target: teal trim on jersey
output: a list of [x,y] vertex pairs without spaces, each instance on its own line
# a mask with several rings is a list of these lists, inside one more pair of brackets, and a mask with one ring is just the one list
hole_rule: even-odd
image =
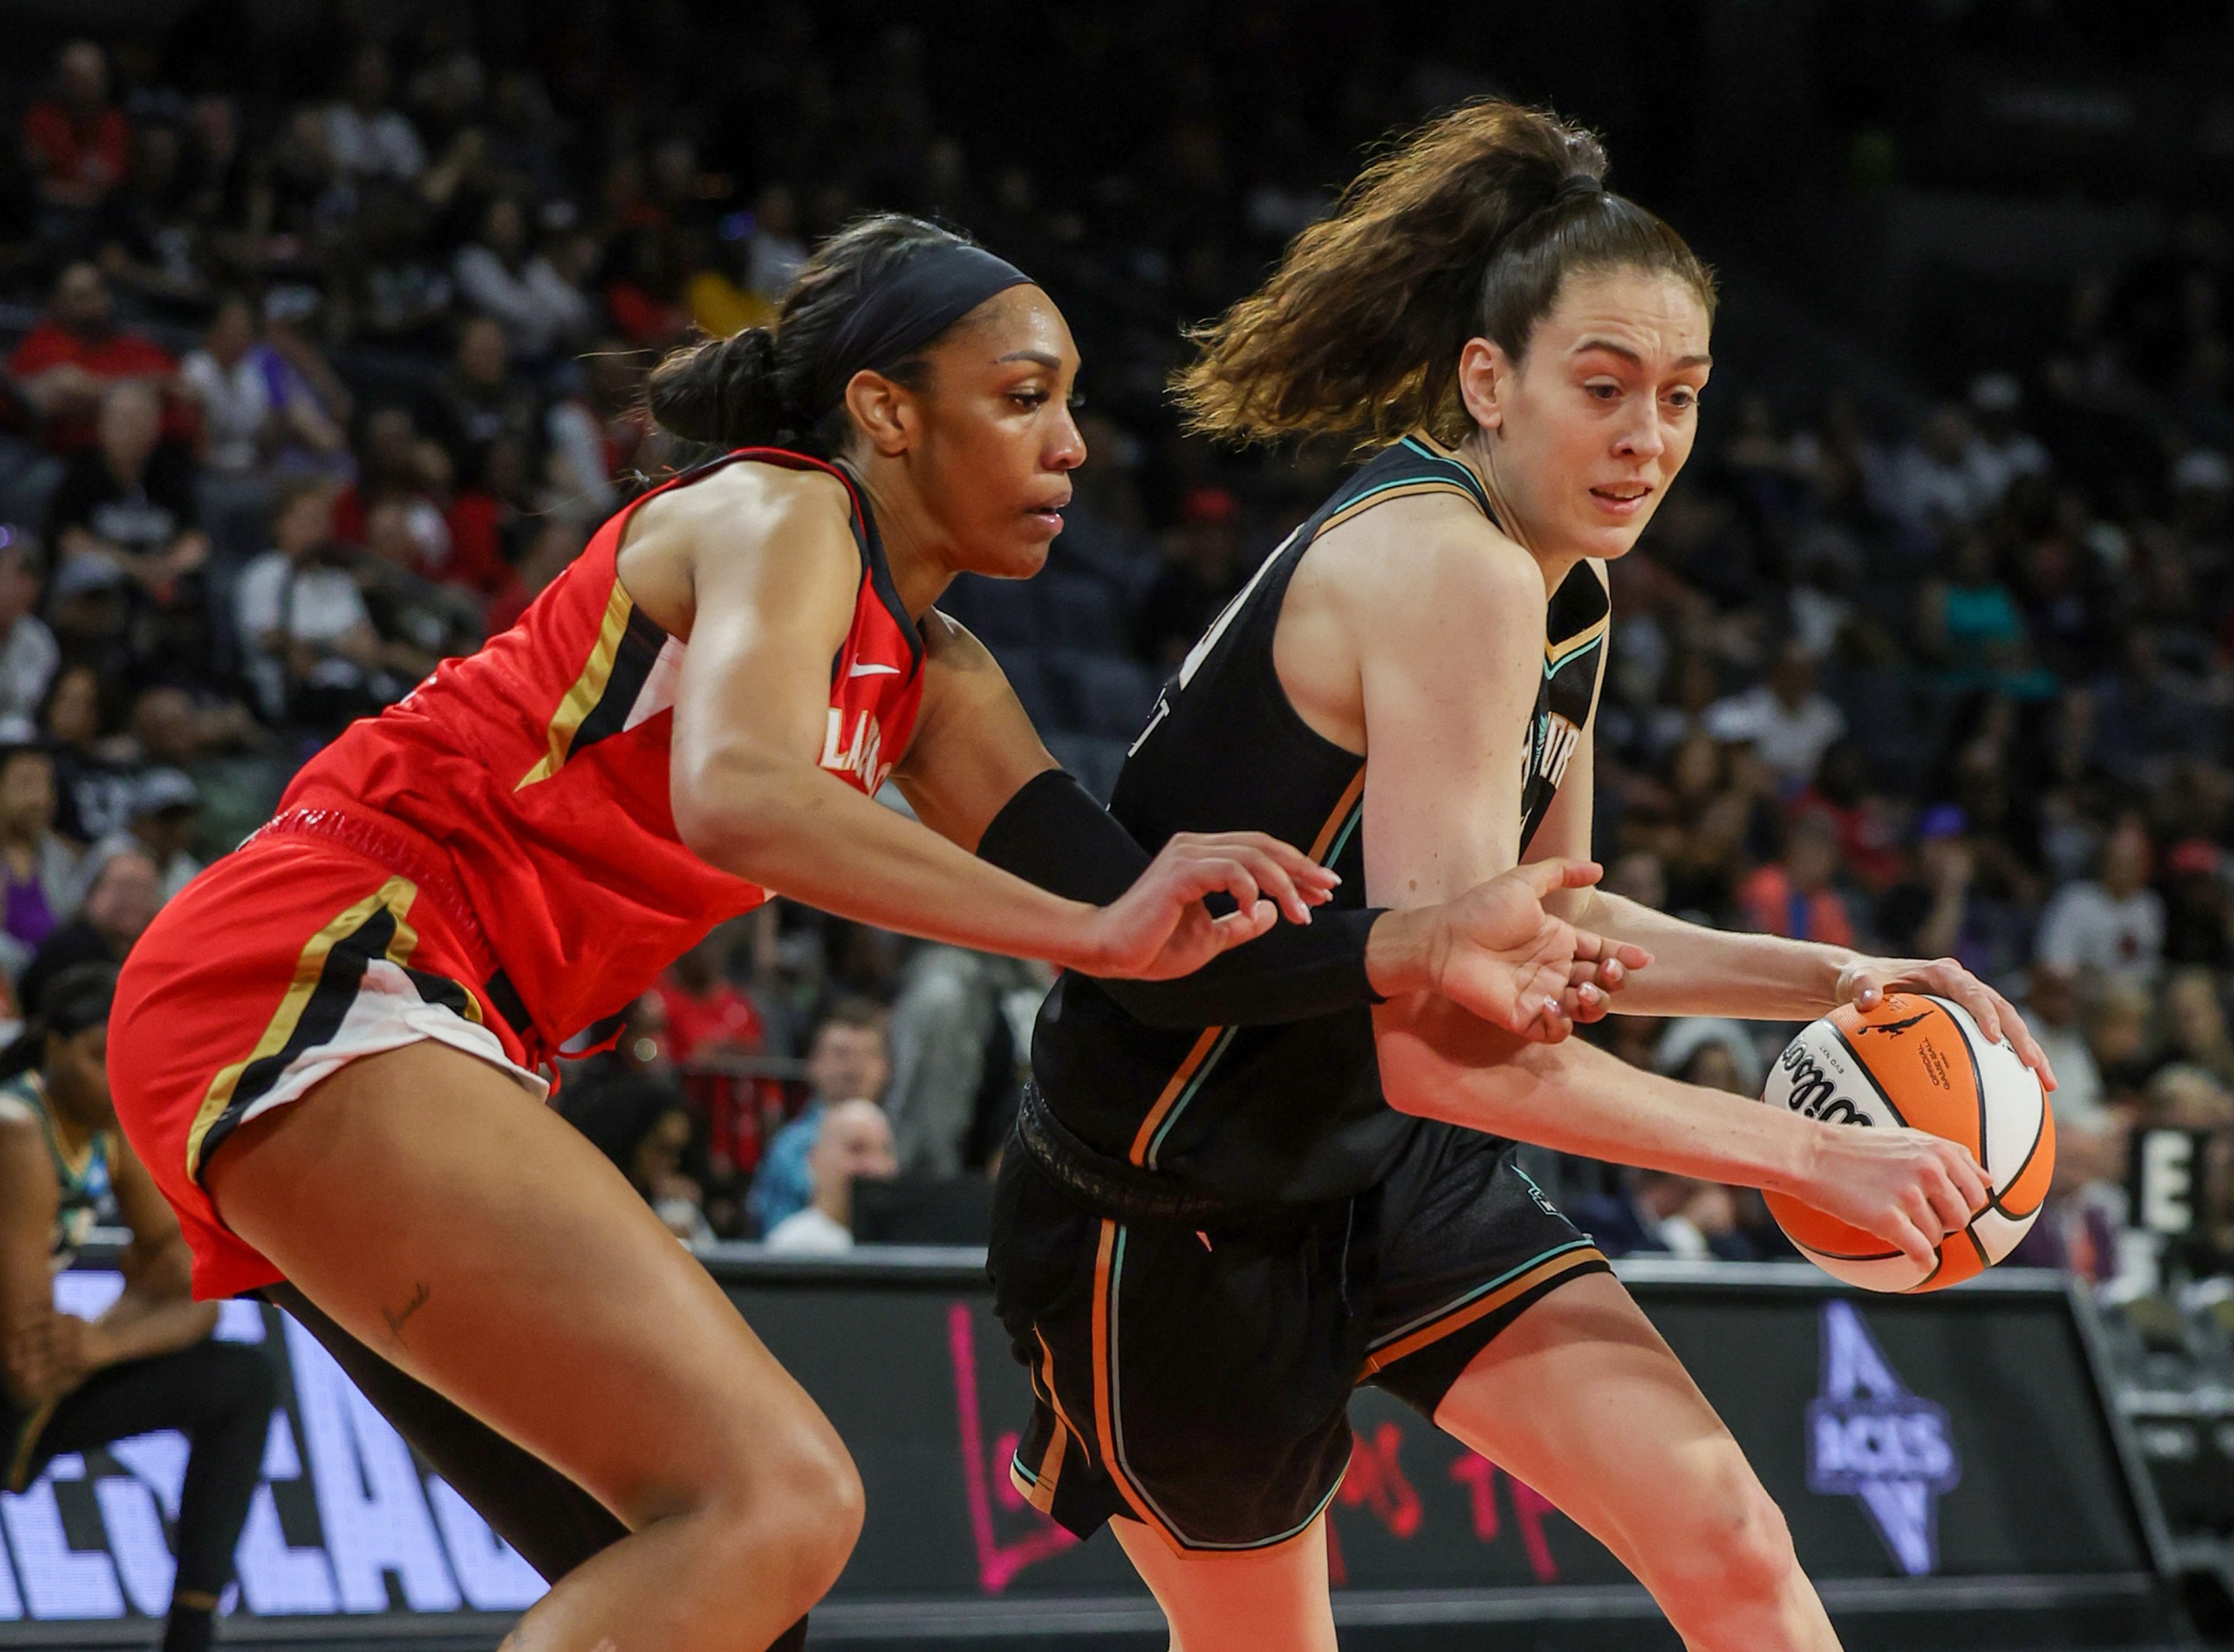
[[1039,1477],[1024,1465],[1019,1454],[1012,1453],[1011,1472],[1035,1488],[1040,1485]]
[[1581,1238],[1551,1248],[1370,1343],[1368,1353],[1388,1346],[1420,1329],[1464,1308],[1468,1303],[1499,1289],[1513,1279],[1550,1260],[1572,1251],[1594,1248],[1594,1241],[1587,1237]]
[[1330,866],[1339,859],[1346,848],[1350,839],[1362,823],[1362,798],[1355,805],[1331,843],[1321,864]]
[[1545,665],[1545,676],[1548,679],[1570,663],[1604,642],[1604,633],[1602,631],[1586,641],[1577,644],[1555,658],[1547,656]]
[[1301,1534],[1324,1512],[1339,1490],[1348,1470],[1338,1475],[1320,1503],[1300,1522],[1285,1531],[1261,1539],[1242,1542],[1203,1541],[1188,1536],[1161,1506],[1126,1461],[1120,1364],[1119,1309],[1121,1297],[1121,1276],[1128,1229],[1120,1224],[1116,1230],[1108,1296],[1108,1373],[1111,1433],[1115,1460],[1109,1467],[1121,1475],[1170,1533],[1189,1550],[1209,1551],[1247,1551],[1276,1546]]
[[1487,516],[1495,520],[1484,486],[1472,468],[1461,461],[1434,451],[1414,436],[1407,434],[1398,444],[1410,452],[1446,468],[1476,500]]
[[1238,1035],[1238,1028],[1226,1028],[1213,1045],[1210,1053],[1184,1089],[1163,1122],[1152,1137],[1146,1158],[1146,1167],[1151,1170],[1158,1169],[1160,1146]]

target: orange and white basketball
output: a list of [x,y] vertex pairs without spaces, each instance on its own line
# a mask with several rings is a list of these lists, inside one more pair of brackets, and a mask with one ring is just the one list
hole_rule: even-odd
[[1777,1192],[1764,1194],[1773,1216],[1804,1255],[1843,1282],[1877,1291],[1933,1290],[1970,1277],[2004,1257],[2029,1230],[2048,1191],[2055,1157],[2053,1117],[2037,1078],[2007,1042],[1989,1042],[1961,1005],[1936,996],[1891,993],[1867,1014],[1846,1005],[1802,1030],[1773,1067],[1762,1100],[1814,1118],[1856,1127],[1909,1126],[1934,1133],[1967,1147],[1986,1174],[1993,1200],[1963,1231],[1946,1236],[1933,1267],[1923,1268],[1888,1242]]

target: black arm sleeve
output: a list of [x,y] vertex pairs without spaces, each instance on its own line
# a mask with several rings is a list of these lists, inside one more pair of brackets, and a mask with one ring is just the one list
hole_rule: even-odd
[[[1317,908],[1309,926],[1281,922],[1264,936],[1225,953],[1192,975],[1170,981],[1101,980],[1099,984],[1128,1013],[1147,1025],[1166,1028],[1277,1024],[1378,1003],[1364,966],[1368,937],[1382,910]],[[1105,905],[1123,894],[1150,864],[1151,855],[1066,771],[1051,768],[1029,781],[1002,809],[984,832],[977,850],[980,858],[1064,898]]]

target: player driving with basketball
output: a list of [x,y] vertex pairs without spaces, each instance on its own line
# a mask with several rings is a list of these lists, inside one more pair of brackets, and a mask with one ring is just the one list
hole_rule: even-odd
[[[1068,976],[1042,1011],[1030,1094],[1003,1170],[992,1258],[999,1307],[1038,1398],[1014,1472],[1034,1503],[1081,1534],[1109,1519],[1188,1652],[1332,1648],[1323,1517],[1349,1454],[1346,1404],[1362,1380],[1388,1389],[1548,1497],[1629,1564],[1695,1649],[1826,1649],[1836,1639],[1774,1508],[1735,1442],[1591,1245],[1510,1162],[1510,1140],[1788,1193],[1924,1259],[1985,1205],[1988,1184],[1963,1147],[1917,1130],[1845,1128],[1639,1072],[1578,1041],[1532,1046],[1427,996],[1356,996],[1285,1025],[1187,1023]],[[1364,173],[1329,219],[1303,232],[1266,286],[1212,328],[1179,391],[1199,430],[1231,441],[1345,436],[1380,450],[1271,556],[1188,656],[1121,774],[1111,811],[1145,847],[1179,830],[1253,826],[1302,846],[1345,875],[1333,911],[1435,902],[1522,861],[1588,853],[1594,712],[1608,644],[1607,562],[1629,551],[1689,455],[1710,364],[1711,276],[1668,225],[1604,187],[1597,143],[1547,115],[1486,102],[1438,121]],[[1585,888],[1553,893],[1574,919],[1655,955],[1615,1003],[1626,1012],[1803,1020],[1904,987],[1953,999],[2046,1077],[2045,1062],[2010,1006],[1953,961],[1900,961],[1688,924]]]

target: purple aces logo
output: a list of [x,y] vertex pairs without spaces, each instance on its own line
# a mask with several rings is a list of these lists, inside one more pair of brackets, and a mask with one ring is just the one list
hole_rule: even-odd
[[1852,1303],[1833,1298],[1822,1306],[1820,1394],[1806,1408],[1808,1484],[1818,1495],[1851,1495],[1858,1499],[1897,1564],[1908,1576],[1930,1575],[1937,1566],[1937,1499],[1958,1484],[1962,1469],[1943,1408],[1911,1394],[1894,1372]]

